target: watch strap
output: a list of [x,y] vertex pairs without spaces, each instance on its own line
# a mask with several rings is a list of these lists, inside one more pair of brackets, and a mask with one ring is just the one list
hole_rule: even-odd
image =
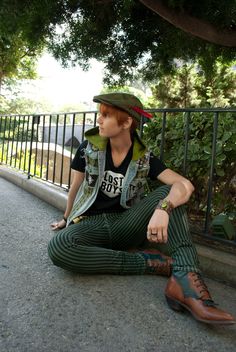
[[171,212],[173,208],[174,208],[172,203],[168,200],[167,199],[164,199],[160,200],[155,209],[158,209],[166,211],[168,214],[169,216]]

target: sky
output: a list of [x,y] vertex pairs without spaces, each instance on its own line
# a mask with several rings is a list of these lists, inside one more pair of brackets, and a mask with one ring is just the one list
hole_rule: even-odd
[[22,95],[28,98],[46,101],[52,106],[54,110],[62,106],[67,105],[81,103],[86,103],[91,110],[97,106],[92,101],[93,96],[99,94],[102,88],[103,68],[103,64],[95,60],[91,60],[91,67],[86,73],[79,67],[64,69],[51,55],[46,53],[39,60],[37,70],[38,76],[39,78],[35,80],[26,82],[23,86]]

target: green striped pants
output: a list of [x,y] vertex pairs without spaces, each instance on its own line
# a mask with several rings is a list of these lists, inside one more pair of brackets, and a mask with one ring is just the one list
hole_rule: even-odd
[[[86,274],[145,274],[146,262],[142,254],[129,252],[128,249],[141,247],[146,239],[147,226],[157,204],[159,200],[165,198],[169,192],[170,186],[161,186],[151,193],[136,205],[122,213],[105,213],[87,217],[77,224],[71,225],[64,229],[59,231],[50,241],[48,247],[48,253],[53,263],[58,266],[68,270]],[[193,271],[198,272],[198,260],[196,250],[192,242],[189,230],[185,208],[184,206],[179,206],[173,210],[170,216],[168,228],[168,237],[167,248],[168,252],[174,260],[174,270],[183,271]]]

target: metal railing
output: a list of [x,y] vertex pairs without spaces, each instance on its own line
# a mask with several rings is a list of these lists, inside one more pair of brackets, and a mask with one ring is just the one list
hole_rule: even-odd
[[[63,113],[55,114],[21,115],[0,115],[0,163],[4,164],[21,171],[26,174],[28,178],[35,177],[56,185],[66,190],[70,189],[71,179],[71,172],[70,165],[78,145],[83,141],[85,131],[90,128],[96,126],[97,111],[86,111],[84,112]],[[170,114],[174,118],[176,114],[183,114],[185,121],[183,133],[183,161],[182,174],[187,175],[189,142],[191,130],[190,121],[193,113],[204,113],[212,118],[212,132],[211,159],[209,170],[209,174],[205,218],[203,228],[201,232],[208,236],[211,218],[212,199],[214,195],[214,180],[217,138],[219,117],[224,113],[230,113],[236,123],[236,108],[218,109],[202,109],[148,109],[148,111],[161,117],[162,121],[160,145],[160,159],[165,160],[165,151],[167,118]],[[143,125],[147,120],[141,122],[140,134],[143,135]],[[232,244],[236,244],[233,240]]]
[[21,171],[27,174],[28,178],[33,177],[39,178],[49,183],[52,183],[66,190],[70,189],[71,178],[70,165],[76,149],[81,141],[83,141],[85,130],[96,126],[97,111],[90,112],[61,113],[57,114],[21,115],[0,115],[0,163],[4,164]]

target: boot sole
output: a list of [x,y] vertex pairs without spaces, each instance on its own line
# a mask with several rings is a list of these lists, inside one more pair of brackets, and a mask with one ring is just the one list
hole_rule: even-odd
[[183,312],[186,310],[191,313],[194,318],[198,321],[209,324],[216,325],[216,324],[221,325],[228,325],[235,324],[236,322],[236,321],[231,321],[223,320],[218,321],[206,320],[201,318],[194,314],[190,308],[184,304],[174,299],[169,297],[166,294],[166,300],[168,305],[171,309],[179,312]]

